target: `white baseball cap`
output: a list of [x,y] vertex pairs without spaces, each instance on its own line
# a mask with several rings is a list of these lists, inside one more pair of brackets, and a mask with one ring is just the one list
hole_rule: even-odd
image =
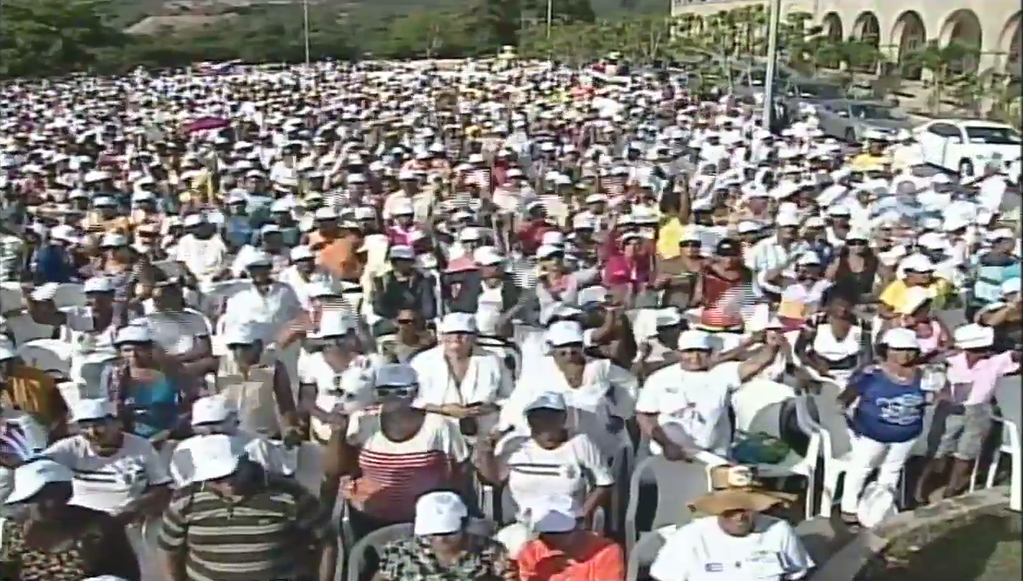
[[116,410],[112,402],[105,398],[81,399],[73,405],[71,411],[71,416],[72,422],[78,423],[116,417]]
[[74,475],[70,469],[49,459],[34,459],[14,469],[13,482],[13,487],[10,494],[5,501],[5,504],[14,504],[30,499],[46,485],[51,483],[66,482],[71,483]]
[[323,312],[317,335],[321,338],[345,336],[355,328],[354,322],[349,314],[342,310],[338,309],[328,309]]
[[920,346],[915,332],[906,328],[898,327],[887,330],[883,335],[881,339],[881,343],[892,349],[906,349],[919,350]]
[[205,435],[193,436],[190,440],[189,450],[193,467],[192,482],[202,482],[224,478],[234,473],[237,469],[241,458],[245,455],[245,451],[240,440],[224,434]]
[[954,338],[956,347],[963,349],[980,349],[992,346],[994,342],[994,332],[993,328],[976,324],[968,324],[957,328],[954,332]]
[[677,347],[679,351],[692,350],[699,350],[708,351],[712,350],[712,346],[709,334],[703,331],[690,329],[681,333],[679,337]]
[[473,252],[473,260],[477,265],[484,266],[493,266],[503,263],[504,258],[495,246],[484,246],[477,249]]
[[388,252],[388,256],[390,260],[415,260],[415,252],[410,246],[404,245],[395,245],[390,248]]
[[313,251],[307,246],[303,245],[292,248],[289,254],[289,257],[292,262],[296,262],[315,258]]
[[537,498],[536,502],[524,507],[522,513],[527,516],[527,520],[532,523],[532,530],[536,533],[565,533],[575,530],[578,526],[578,515],[573,504],[572,498],[566,495],[548,495]]
[[416,536],[445,535],[460,531],[468,515],[468,510],[464,503],[457,494],[447,491],[437,491],[422,495],[417,501],[415,507],[415,515],[413,531]]
[[545,341],[552,347],[559,347],[574,344],[581,344],[585,341],[582,327],[579,323],[572,321],[558,321],[551,325],[545,335]]
[[191,425],[195,426],[199,425],[218,424],[225,421],[235,413],[235,411],[225,398],[219,395],[202,397],[196,400],[193,404],[191,410]]
[[438,326],[438,331],[442,334],[455,334],[462,333],[475,335],[478,331],[474,315],[469,313],[453,312],[445,315]]
[[118,331],[114,341],[115,345],[152,343],[153,339],[149,327],[142,325],[131,324],[122,328]]
[[374,387],[405,387],[418,385],[418,376],[414,368],[406,364],[386,364],[379,367],[374,377]]
[[936,269],[933,263],[927,256],[920,254],[913,254],[903,259],[901,264],[902,270],[923,273],[932,273]]
[[547,409],[561,411],[566,411],[567,405],[564,396],[558,392],[544,392],[525,406],[524,412],[528,412],[540,409]]
[[59,287],[59,283],[47,283],[35,288],[30,294],[30,299],[37,302],[53,300]]
[[87,294],[90,293],[105,293],[114,292],[115,290],[113,282],[109,277],[101,276],[97,277],[93,277],[86,280],[83,286],[83,292]]

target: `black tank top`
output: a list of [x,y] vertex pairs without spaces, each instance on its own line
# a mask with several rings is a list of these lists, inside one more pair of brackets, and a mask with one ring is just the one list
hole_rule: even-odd
[[856,292],[857,296],[869,295],[872,293],[877,269],[878,265],[876,257],[870,255],[864,258],[864,267],[862,271],[858,272],[853,272],[850,268],[847,251],[843,249],[839,259],[839,263],[835,278],[835,283],[836,287],[847,288]]

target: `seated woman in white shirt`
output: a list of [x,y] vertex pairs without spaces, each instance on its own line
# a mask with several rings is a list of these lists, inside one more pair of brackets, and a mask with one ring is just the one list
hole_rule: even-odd
[[638,380],[629,371],[613,364],[610,360],[589,358],[584,354],[584,334],[580,324],[573,321],[558,321],[550,326],[545,335],[545,340],[551,354],[538,360],[523,360],[523,372],[501,412],[500,425],[503,429],[512,426],[525,427],[523,411],[528,404],[544,393],[553,391],[563,395],[567,401],[569,429],[587,434],[597,446],[604,458],[609,461],[626,445],[631,445],[624,423],[633,417]]
[[644,435],[651,440],[651,449],[656,454],[662,452],[668,460],[683,460],[698,451],[709,451],[719,456],[727,456],[731,432],[727,411],[733,393],[773,362],[784,342],[784,337],[778,333],[757,333],[746,339],[746,343],[759,342],[764,343],[741,362],[729,362],[713,365],[711,353],[711,336],[704,331],[688,330],[681,334],[678,346],[680,357],[679,363],[656,372],[647,381],[640,393],[636,408],[639,426]]
[[324,444],[328,443],[335,428],[348,422],[342,417],[369,405],[372,400],[372,383],[375,370],[384,362],[379,355],[363,355],[359,353],[359,340],[355,334],[354,321],[347,313],[337,310],[323,312],[317,333],[310,334],[309,339],[315,341],[320,347],[317,351],[304,355],[298,364],[300,414],[308,418],[312,440]]
[[[531,506],[540,496],[563,495],[573,498],[575,512],[587,522],[591,520],[596,510],[608,501],[614,480],[605,460],[588,435],[570,430],[568,426],[568,405],[565,397],[559,392],[545,392],[525,407],[528,434],[515,430],[501,438],[501,434],[494,434],[489,438],[480,438],[476,450],[476,466],[482,478],[495,485],[507,481],[511,496],[517,506]],[[517,520],[524,515],[514,515]]]
[[742,466],[722,466],[711,469],[712,491],[692,501],[689,507],[698,513],[704,515],[670,533],[650,569],[650,576],[657,581],[793,581],[806,578],[815,565],[790,524],[784,520],[763,514],[772,509],[785,506],[793,501],[792,495],[768,491],[755,481],[750,468]]
[[448,313],[442,320],[438,329],[441,335],[441,344],[413,357],[410,363],[418,374],[420,385],[415,405],[429,412],[441,414],[457,421],[463,436],[475,437],[478,433],[488,434],[496,423],[500,401],[506,398],[511,391],[511,379],[503,361],[493,354],[475,346],[477,331],[474,315],[466,313]]

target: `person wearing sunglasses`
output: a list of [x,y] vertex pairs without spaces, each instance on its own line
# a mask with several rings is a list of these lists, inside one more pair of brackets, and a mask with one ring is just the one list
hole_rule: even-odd
[[425,493],[441,489],[460,490],[465,486],[465,463],[469,455],[467,443],[454,423],[443,416],[413,407],[419,385],[419,378],[411,366],[400,364],[384,364],[372,374],[376,407],[351,414],[340,414],[324,453],[324,478],[320,496],[331,506],[339,493],[349,504],[350,523],[356,539],[380,527],[414,521],[416,499]]
[[310,426],[312,439],[324,445],[329,441],[332,431],[346,424],[341,415],[349,414],[368,405],[372,402],[371,377],[373,370],[385,361],[380,355],[361,355],[361,344],[355,332],[355,322],[351,315],[341,310],[334,309],[323,311],[317,332],[307,335],[308,343],[316,349],[312,352],[303,354],[298,363],[299,393],[299,408]]
[[872,297],[875,290],[875,282],[879,263],[876,255],[869,244],[867,233],[861,230],[853,230],[845,236],[844,243],[833,257],[825,272],[825,277],[840,287],[854,291],[858,297]]

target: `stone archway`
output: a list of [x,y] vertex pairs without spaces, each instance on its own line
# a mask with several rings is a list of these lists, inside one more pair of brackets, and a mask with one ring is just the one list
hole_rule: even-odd
[[[892,42],[896,50],[897,61],[901,65],[907,55],[924,46],[927,40],[926,29],[922,17],[915,11],[906,11],[899,16],[892,31]],[[922,75],[922,67],[914,66],[905,69],[902,74],[906,80],[920,80]]]
[[[844,38],[844,29],[842,20],[839,14],[835,12],[830,12],[823,17],[821,24],[823,34],[831,41],[836,43],[841,42]],[[838,59],[830,57],[821,61],[820,65],[829,68],[838,68],[841,64]]]
[[939,38],[943,47],[955,43],[976,51],[976,56],[965,58],[958,62],[953,64],[953,68],[959,72],[978,71],[980,51],[983,46],[983,33],[980,21],[976,13],[968,9],[961,9],[953,12],[945,19]]
[[1023,74],[1023,39],[1023,12],[1018,12],[1009,18],[1002,32],[998,46],[998,51],[1005,54],[1003,72],[1016,79],[1020,79]]
[[[879,20],[876,14],[870,11],[866,11],[859,14],[854,23],[852,31],[852,38],[868,45],[872,46],[876,49],[880,47],[880,25]],[[874,72],[878,66],[876,62],[870,62],[860,63],[856,70],[863,72]]]

